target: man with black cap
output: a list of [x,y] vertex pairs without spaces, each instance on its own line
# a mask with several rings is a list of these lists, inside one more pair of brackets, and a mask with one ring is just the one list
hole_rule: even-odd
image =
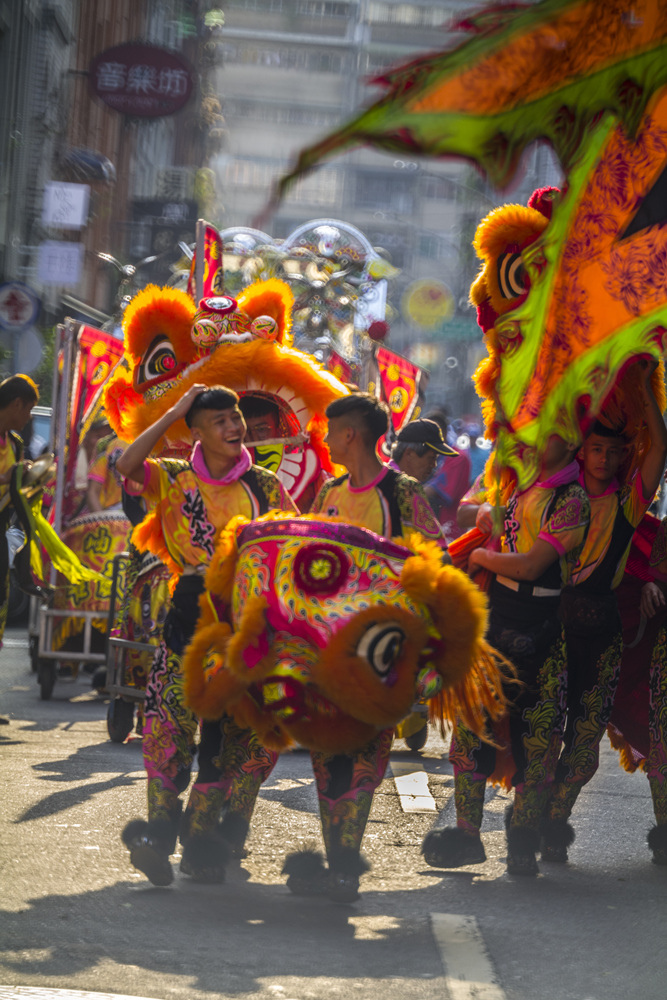
[[458,453],[446,443],[441,429],[435,421],[427,419],[420,419],[409,422],[401,429],[392,448],[391,467],[412,477],[422,484],[432,476],[440,456],[454,456]]

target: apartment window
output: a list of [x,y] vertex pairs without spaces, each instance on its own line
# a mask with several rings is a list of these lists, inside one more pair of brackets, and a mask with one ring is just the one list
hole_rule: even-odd
[[357,207],[374,210],[388,210],[399,215],[412,215],[414,204],[413,190],[414,186],[412,180],[392,175],[369,173],[359,173],[356,178],[355,195],[355,203]]
[[[307,177],[299,179],[286,195],[286,202],[297,202],[325,208],[337,206],[341,197],[342,179],[338,169],[321,169]],[[254,189],[269,190],[285,168],[285,164],[277,160],[264,159],[238,158],[228,163],[225,170],[223,184],[227,186],[245,189]]]
[[224,48],[224,59],[228,64],[263,65],[289,70],[302,70],[306,72],[342,74],[346,67],[345,57],[341,53],[324,50],[314,50],[310,48],[273,47],[257,45],[227,44]]
[[225,118],[231,123],[234,119],[243,119],[248,121],[324,128],[333,127],[340,121],[340,113],[332,110],[319,108],[296,106],[290,104],[282,105],[264,101],[242,100],[226,100],[224,107]]
[[449,14],[441,9],[431,6],[424,6],[412,4],[395,4],[383,2],[370,2],[368,10],[368,19],[370,23],[402,25],[416,27],[439,27],[449,20]]
[[439,200],[456,200],[457,184],[449,178],[432,175],[433,176],[421,176],[421,193],[424,198]]
[[294,7],[296,13],[302,16],[326,18],[327,17],[348,17],[350,13],[350,7],[347,3],[333,2],[329,2],[329,0],[296,0]]

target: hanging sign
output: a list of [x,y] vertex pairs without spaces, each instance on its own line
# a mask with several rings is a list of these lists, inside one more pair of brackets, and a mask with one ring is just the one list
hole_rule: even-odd
[[189,66],[180,54],[158,47],[141,43],[127,43],[107,49],[96,57],[90,66],[89,75],[90,86],[96,96],[115,111],[133,117],[158,117],[172,114],[180,110],[188,101],[193,91],[193,75]]

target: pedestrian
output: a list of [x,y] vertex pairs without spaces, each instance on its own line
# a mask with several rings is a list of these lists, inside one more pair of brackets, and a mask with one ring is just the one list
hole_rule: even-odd
[[[452,448],[453,454],[444,455],[434,474],[425,484],[425,493],[442,526],[447,543],[460,535],[461,531],[457,522],[457,511],[461,500],[469,488],[471,479],[471,463],[467,452]],[[425,417],[439,424],[446,439],[449,444],[449,431],[448,416],[445,408],[427,413]]]
[[[469,556],[469,572],[483,567],[496,575],[491,584],[488,641],[515,665],[521,687],[507,691],[510,707],[507,719],[507,751],[511,752],[511,783],[516,793],[508,833],[507,871],[512,874],[537,875],[536,851],[539,845],[539,829],[553,777],[564,725],[566,672],[565,641],[559,614],[560,593],[582,548],[589,519],[589,501],[578,481],[579,467],[575,459],[576,446],[553,434],[545,449],[538,481],[526,490],[515,490],[507,502],[500,551],[476,547]],[[452,739],[449,757],[454,769],[457,826],[443,829],[438,822],[422,844],[426,862],[436,867],[457,867],[484,861],[486,856],[480,833],[486,784],[497,765],[497,748],[459,724]]]
[[[116,460],[128,493],[142,496],[149,514],[134,534],[137,545],[161,557],[172,571],[173,593],[160,644],[155,653],[146,690],[143,750],[148,779],[148,821],[133,820],[124,828],[123,839],[130,852],[131,863],[157,885],[167,885],[174,879],[170,861],[179,829],[183,850],[181,870],[198,881],[221,882],[231,848],[243,843],[259,786],[273,768],[277,755],[262,748],[254,734],[235,725],[230,718],[202,724],[198,755],[199,770],[182,823],[180,795],[188,787],[199,721],[184,704],[182,655],[196,627],[205,571],[212,558],[219,533],[236,514],[252,518],[275,508],[298,513],[294,504],[274,473],[253,465],[244,444],[245,426],[237,394],[226,387],[195,384]],[[189,460],[147,458],[173,423],[184,417],[196,443]],[[236,797],[219,829],[220,815],[236,778]]]
[[[439,460],[444,456],[458,454],[446,442],[439,424],[429,419],[417,419],[408,423],[400,430],[392,447],[389,467],[410,476],[422,484],[432,476]],[[405,741],[411,750],[420,750],[426,742],[428,735],[428,704],[424,702],[417,702],[408,716],[403,719],[396,728],[394,736]]]
[[652,365],[640,360],[644,375],[640,382],[650,443],[641,463],[626,483],[616,479],[629,445],[624,426],[613,427],[598,419],[581,447],[580,458],[583,464],[579,479],[590,500],[591,518],[586,542],[561,599],[561,614],[565,627],[568,668],[567,724],[542,831],[541,854],[544,861],[567,862],[567,849],[574,839],[574,830],[568,821],[580,791],[592,778],[599,765],[599,745],[609,721],[619,677],[623,647],[622,628],[615,592],[623,577],[633,535],[650,504],[661,480],[667,455],[667,430],[651,387]]
[[[324,485],[314,502],[313,512],[338,517],[347,523],[367,528],[388,539],[418,531],[428,538],[444,543],[440,527],[420,485],[414,479],[381,463],[376,452],[377,442],[389,429],[389,412],[386,405],[367,393],[354,393],[333,402],[327,407],[328,431],[325,439],[333,463],[342,465],[349,471]],[[283,870],[288,876],[288,888],[299,894],[325,894],[338,902],[351,902],[358,898],[359,878],[368,867],[361,855],[361,845],[374,794],[386,771],[394,729],[388,727],[357,753],[332,755],[313,751],[312,755],[328,869],[309,853],[290,855]]]
[[[32,408],[39,400],[39,391],[35,383],[26,375],[18,374],[5,379],[0,385],[0,502],[7,499],[15,466],[23,460],[24,444],[20,434],[30,420]],[[12,505],[9,501],[0,512],[0,650],[2,645],[7,618],[9,594],[9,554],[6,533],[13,511]],[[0,724],[8,724],[9,720],[0,716]]]
[[400,430],[392,447],[390,467],[415,479],[421,484],[430,479],[440,458],[444,456],[454,456],[458,453],[445,442],[441,428],[436,422],[428,419],[418,419],[408,423]]

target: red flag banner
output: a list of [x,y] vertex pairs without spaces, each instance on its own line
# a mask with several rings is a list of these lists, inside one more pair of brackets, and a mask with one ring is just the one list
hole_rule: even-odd
[[325,367],[341,381],[346,384],[362,387],[362,372],[361,367],[358,361],[351,361],[346,359],[336,351],[332,349],[326,362]]
[[110,374],[121,360],[123,353],[123,342],[109,334],[88,326],[80,325],[70,387],[68,414],[68,432],[65,453],[65,484],[73,484],[75,479],[75,466],[79,443],[98,416],[102,415],[102,390]]
[[428,380],[428,374],[411,361],[382,346],[375,349],[375,357],[378,373],[378,381],[376,385],[376,395],[389,405],[394,432],[399,431],[403,425],[420,414],[423,396]]
[[[222,266],[223,260],[222,242],[218,229],[207,223],[205,228],[204,247],[203,284],[202,298],[214,297],[224,294],[224,278]],[[197,305],[195,274],[197,256],[196,252],[192,259],[187,288],[187,292]]]
[[326,363],[326,368],[339,379],[342,383],[349,383],[353,381],[352,376],[352,367],[348,361],[335,351],[332,350],[330,353]]

